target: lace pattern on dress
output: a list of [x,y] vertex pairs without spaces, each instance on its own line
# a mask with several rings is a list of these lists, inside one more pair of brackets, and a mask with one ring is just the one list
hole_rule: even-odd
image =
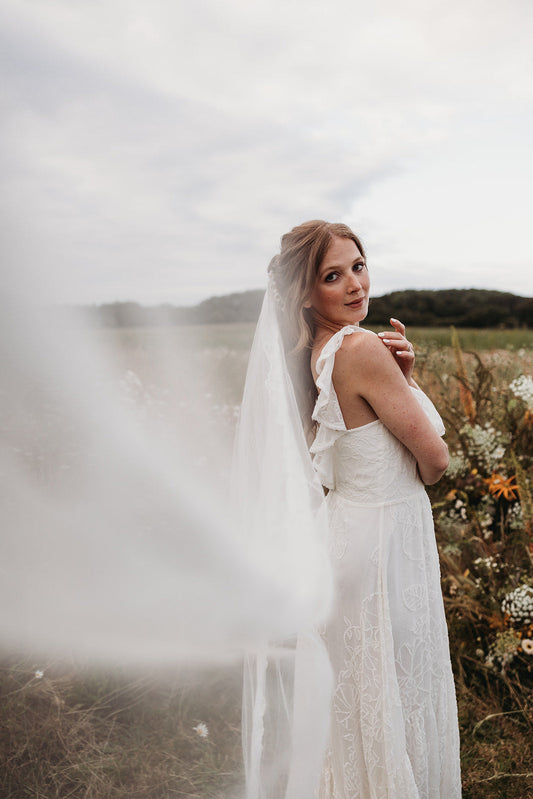
[[[336,611],[347,611],[340,619],[334,613],[324,633],[336,676],[332,712],[331,745],[325,764],[320,799],[459,799],[461,793],[458,760],[458,736],[454,688],[450,665],[447,633],[439,585],[439,574],[435,542],[427,536],[427,508],[415,499],[388,509],[384,517],[377,547],[370,549],[375,566],[370,577],[364,578],[365,587],[352,598],[344,595]],[[408,548],[410,565],[407,585],[402,585],[402,575],[398,575],[395,552],[405,553],[405,519],[414,529]],[[356,551],[346,540],[342,557],[353,561]]]

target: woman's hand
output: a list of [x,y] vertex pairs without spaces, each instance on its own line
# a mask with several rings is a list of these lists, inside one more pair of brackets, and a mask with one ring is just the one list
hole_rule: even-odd
[[405,327],[402,322],[392,317],[390,320],[391,325],[394,329],[394,332],[380,332],[378,335],[391,352],[399,366],[407,381],[411,385],[415,385],[413,378],[413,374],[415,358],[414,350],[412,345],[405,336]]

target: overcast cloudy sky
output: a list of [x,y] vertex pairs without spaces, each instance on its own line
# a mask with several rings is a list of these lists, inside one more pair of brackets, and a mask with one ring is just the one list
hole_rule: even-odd
[[131,299],[146,303],[193,303],[208,296],[264,286],[267,264],[285,230],[309,218],[348,221],[366,243],[375,296],[397,288],[484,287],[532,296],[533,126],[533,3],[529,0],[328,0],[3,0],[0,12],[0,57],[3,63],[2,204],[4,263],[29,294],[63,301],[90,302]]

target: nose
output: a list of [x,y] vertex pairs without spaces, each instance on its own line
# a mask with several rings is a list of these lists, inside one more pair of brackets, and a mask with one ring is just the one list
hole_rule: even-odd
[[361,283],[360,278],[358,273],[352,271],[350,274],[351,278],[349,282],[349,290],[351,294],[360,290],[362,284]]

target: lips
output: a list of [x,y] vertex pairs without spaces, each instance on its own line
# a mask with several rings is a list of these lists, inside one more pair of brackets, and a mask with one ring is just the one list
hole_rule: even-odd
[[364,297],[360,298],[344,305],[348,306],[346,307],[355,308],[360,308],[364,301]]

